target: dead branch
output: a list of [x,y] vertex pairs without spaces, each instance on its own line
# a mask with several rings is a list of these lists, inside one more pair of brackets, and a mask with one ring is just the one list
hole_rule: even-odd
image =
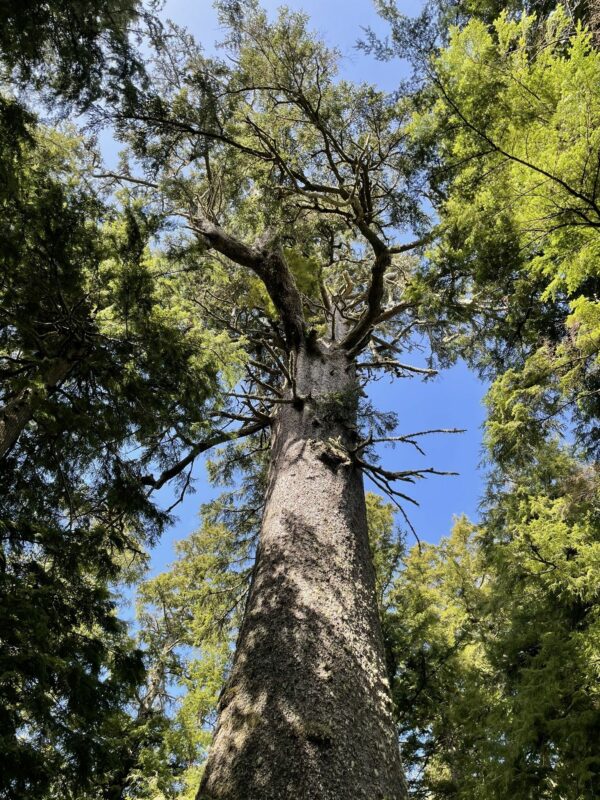
[[187,455],[171,467],[165,470],[158,476],[147,475],[141,476],[140,481],[143,485],[149,486],[154,490],[161,488],[164,484],[181,473],[185,469],[192,464],[199,455],[221,444],[246,437],[264,429],[267,424],[264,420],[240,428],[236,431],[220,431],[212,436],[194,445]]

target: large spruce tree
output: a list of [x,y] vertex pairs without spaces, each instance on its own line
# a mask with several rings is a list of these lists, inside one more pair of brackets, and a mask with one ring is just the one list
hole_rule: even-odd
[[405,790],[392,714],[367,530],[363,477],[366,473],[400,503],[407,499],[396,482],[410,482],[434,470],[392,472],[377,464],[368,452],[389,434],[360,411],[365,380],[381,369],[399,377],[433,371],[426,365],[406,363],[401,357],[418,338],[441,340],[446,328],[438,291],[417,256],[429,230],[418,189],[419,159],[410,149],[404,102],[391,99],[368,85],[354,86],[336,77],[337,56],[307,30],[304,16],[283,11],[274,23],[253,4],[221,5],[222,18],[228,29],[228,61],[207,60],[189,37],[172,26],[156,44],[153,86],[124,108],[117,122],[120,136],[129,146],[129,160],[119,173],[105,173],[102,179],[126,185],[145,203],[175,221],[175,232],[165,246],[189,277],[187,295],[203,322],[244,349],[244,372],[236,389],[221,394],[210,426],[190,444],[188,455],[143,480],[154,488],[190,467],[196,457],[217,445],[259,436],[269,449],[269,470],[258,550],[233,666],[220,702],[219,721],[198,797],[204,798],[404,797]]
[[[0,600],[0,737],[7,764],[0,776],[0,797],[192,797],[209,737],[199,728],[217,712],[215,735],[201,776],[198,800],[447,797],[593,797],[598,789],[597,730],[597,478],[590,459],[597,445],[598,79],[596,40],[576,20],[595,21],[587,4],[468,2],[433,2],[413,25],[383,2],[398,54],[415,53],[419,80],[393,97],[338,77],[339,55],[309,31],[305,16],[283,10],[273,22],[254,0],[219,2],[227,58],[207,58],[191,36],[174,26],[151,25],[146,75],[131,50],[132,25],[143,13],[135,2],[40,4],[38,16],[10,1],[0,44],[4,78],[89,109],[94,122],[110,121],[126,150],[117,169],[104,171],[84,139],[43,127],[14,98],[0,97],[0,184],[2,264],[0,287]],[[411,495],[400,488],[437,470],[390,470],[377,459],[378,444],[405,443],[420,450],[419,438],[365,403],[365,387],[374,376],[427,376],[460,353],[493,379],[487,441],[497,466],[483,532],[461,520],[448,543],[411,553],[401,572],[389,507],[363,493],[366,475],[405,513]],[[245,476],[241,493],[212,503],[173,571],[141,586],[139,650],[117,618],[114,584],[136,571],[170,515],[155,500],[158,489],[173,481],[179,500],[190,486],[195,460],[211,451],[213,479]],[[551,440],[572,411],[580,449],[568,454]],[[175,720],[165,716],[173,679],[190,690]],[[397,734],[404,747],[410,785],[404,783]]]

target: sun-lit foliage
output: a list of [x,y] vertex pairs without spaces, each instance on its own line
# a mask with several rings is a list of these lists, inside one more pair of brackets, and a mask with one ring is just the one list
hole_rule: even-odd
[[[358,406],[349,444],[329,439],[326,456],[336,464],[360,469],[395,505],[372,493],[366,496],[373,566],[398,732],[412,797],[421,800],[589,800],[600,795],[600,547],[598,505],[600,286],[600,13],[593,2],[433,0],[417,23],[405,20],[391,1],[378,4],[393,28],[390,43],[368,42],[381,56],[410,55],[417,72],[394,96],[340,77],[340,55],[312,32],[306,16],[285,9],[272,18],[253,0],[218,2],[226,57],[208,57],[188,33],[129,0],[6,5],[0,40],[1,79],[15,91],[0,94],[0,703],[0,797],[81,800],[194,800],[248,596],[267,484],[270,436],[280,406],[314,402],[297,391],[297,360],[320,340],[340,346],[360,376],[356,391],[318,401],[318,425]],[[387,469],[379,445],[393,443],[420,448],[419,439],[394,435],[397,421],[357,399],[372,377],[430,376],[460,356],[491,380],[485,436],[490,473],[481,524],[458,518],[448,539],[410,548],[395,526],[394,510],[406,527],[405,487],[436,469]],[[208,451],[208,480],[229,490],[203,508],[200,528],[179,544],[173,566],[147,580],[147,552],[172,518],[157,492],[170,483],[177,503],[191,487],[193,464]],[[86,108],[95,127],[107,122],[125,149],[116,168],[103,167],[92,138],[67,125],[42,125],[26,106],[28,89],[36,107]],[[137,622],[127,627],[117,608],[134,591]],[[145,21],[145,65],[133,50]]]

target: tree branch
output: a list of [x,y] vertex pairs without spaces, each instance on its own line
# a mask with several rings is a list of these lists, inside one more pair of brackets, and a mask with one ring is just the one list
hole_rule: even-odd
[[185,457],[171,467],[165,470],[156,477],[149,475],[142,476],[140,480],[142,484],[152,487],[153,490],[159,489],[167,482],[178,475],[196,459],[201,454],[221,444],[243,438],[263,430],[267,425],[267,421],[259,421],[241,428],[236,431],[221,431],[213,436],[203,441],[196,444]]
[[467,118],[447,92],[440,78],[433,72],[432,78],[450,107],[468,128],[483,140],[495,151],[508,159],[525,167],[545,177],[560,186],[570,195],[587,204],[600,216],[600,209],[594,197],[590,198],[570,185],[558,176],[505,150],[476,125]]
[[297,349],[304,338],[304,320],[302,300],[293,275],[280,248],[269,249],[257,246],[250,246],[228,233],[199,213],[190,214],[190,222],[194,230],[204,238],[211,247],[234,262],[250,269],[262,280],[269,295],[280,315],[284,328],[288,347]]
[[378,359],[380,360],[362,362],[357,364],[357,369],[371,369],[380,368],[389,369],[394,372],[397,371],[405,371],[432,376],[438,374],[438,370],[431,368],[418,367],[400,362],[393,359]]
[[392,265],[392,255],[410,251],[422,245],[431,237],[424,237],[409,243],[390,248],[383,241],[367,224],[358,219],[357,224],[361,232],[370,243],[375,253],[375,260],[371,272],[371,280],[367,297],[367,309],[355,325],[349,332],[341,343],[341,347],[355,355],[364,347],[375,325],[380,321],[381,313],[381,306],[384,294],[384,279],[387,269]]

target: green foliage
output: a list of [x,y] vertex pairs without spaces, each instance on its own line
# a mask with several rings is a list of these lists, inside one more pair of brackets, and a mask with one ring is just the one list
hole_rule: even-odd
[[387,624],[397,668],[393,689],[403,742],[403,750],[414,797],[441,798],[565,798],[576,800],[597,796],[600,772],[597,744],[600,709],[598,686],[600,599],[597,577],[600,543],[597,511],[598,483],[596,470],[581,465],[554,446],[541,447],[536,464],[521,472],[508,488],[494,485],[490,492],[491,504],[484,527],[478,528],[461,519],[457,521],[449,538],[438,545],[412,549],[390,593],[391,609]]
[[367,492],[365,497],[366,501],[369,537],[376,577],[376,584],[380,609],[384,611],[390,585],[400,564],[400,559],[403,552],[403,542],[399,534],[395,529],[393,505],[385,502],[383,498],[371,492]]
[[[362,49],[375,52],[378,56],[386,60],[394,56],[409,59],[418,68],[414,77],[419,79],[429,74],[428,63],[432,56],[447,47],[455,30],[464,28],[474,21],[486,25],[494,38],[493,25],[502,15],[515,22],[524,17],[535,15],[541,27],[549,16],[558,9],[563,9],[574,24],[580,22],[591,27],[597,42],[600,21],[597,6],[593,1],[580,0],[426,0],[421,5],[421,12],[415,17],[405,16],[402,5],[393,0],[377,0],[378,12],[390,26],[391,39],[382,42],[372,30],[367,30],[366,39],[361,42]],[[406,87],[410,91],[414,86]]]
[[[490,25],[503,13],[515,19],[527,14],[535,14],[540,18],[544,18],[554,11],[559,4],[554,0],[449,0],[434,0],[429,6],[439,17],[439,26],[447,31],[452,26],[468,24],[471,20],[476,19]],[[567,0],[564,4],[571,15],[579,17],[585,13],[584,4],[577,0]]]
[[14,0],[0,0],[0,17],[3,23],[0,32],[0,61],[11,78],[22,83],[28,82],[45,91],[49,89],[66,101],[77,101],[85,105],[96,99],[109,86],[112,92],[140,68],[128,39],[132,24],[142,12],[138,0],[45,0],[33,3]]
[[495,686],[486,684],[486,666],[483,658],[479,614],[483,593],[479,584],[485,575],[482,558],[473,539],[475,527],[462,519],[457,521],[450,538],[438,546],[426,545],[412,549],[389,591],[386,627],[393,671],[392,687],[405,765],[413,797],[476,797],[473,784],[464,785],[463,776],[477,773],[480,757],[478,750],[482,710],[493,701]]
[[2,797],[21,798],[43,795],[50,785],[64,796],[89,785],[111,768],[113,737],[123,706],[130,700],[144,674],[141,653],[134,648],[123,623],[115,616],[115,603],[107,588],[107,579],[115,573],[108,555],[97,550],[98,538],[79,536],[76,530],[67,538],[41,524],[15,528],[3,522],[0,530],[4,546],[0,558],[0,636],[2,643],[0,662],[2,709],[0,716],[0,748],[4,757],[0,791]]
[[[551,3],[537,4],[537,20],[522,4],[470,0],[457,6],[439,3],[441,21],[457,16],[448,46],[430,61],[431,81],[415,103],[337,79],[338,55],[309,32],[305,16],[284,9],[274,23],[253,3],[220,2],[231,60],[207,59],[187,34],[174,26],[153,30],[153,82],[128,83],[139,66],[130,57],[128,30],[140,11],[136,3],[124,2],[8,5],[0,45],[6,73],[84,105],[126,83],[114,122],[127,151],[115,181],[130,186],[106,202],[91,189],[89,144],[71,132],[44,129],[16,102],[0,97],[0,339],[2,466],[0,489],[0,747],[9,757],[0,779],[0,796],[78,798],[194,798],[248,589],[266,481],[267,434],[278,404],[295,396],[294,357],[285,328],[288,296],[272,284],[285,270],[299,298],[303,345],[366,320],[357,353],[377,326],[370,358],[398,376],[412,369],[390,357],[430,342],[430,359],[449,364],[461,352],[495,381],[490,391],[487,442],[498,469],[484,526],[458,520],[448,541],[406,553],[394,532],[391,506],[368,494],[369,529],[397,719],[414,798],[584,800],[600,793],[599,777],[598,480],[595,469],[552,444],[552,436],[573,417],[589,453],[597,446],[599,316],[598,312],[600,61],[591,33]],[[194,457],[215,444],[227,445],[208,465],[211,481],[241,485],[205,508],[201,528],[179,547],[175,565],[139,587],[137,643],[117,618],[111,585],[143,569],[146,549],[170,517],[154,503],[150,490],[175,476],[186,492]],[[441,226],[426,259],[387,249],[392,234],[430,230],[420,191],[424,180]],[[321,413],[350,418],[357,394],[331,394]],[[389,258],[380,288],[373,282],[384,252]],[[308,734],[322,743],[331,737],[322,726]],[[371,421],[389,435],[394,420]]]
[[592,451],[597,447],[598,314],[597,285],[599,206],[598,158],[600,121],[600,53],[593,47],[591,34],[559,8],[538,24],[533,16],[513,18],[503,13],[490,28],[476,19],[453,31],[449,46],[432,61],[434,106],[414,116],[413,134],[428,146],[435,144],[441,163],[433,166],[431,174],[443,233],[430,255],[442,273],[450,276],[457,294],[467,295],[476,330],[470,346],[471,360],[489,376],[504,373],[490,395],[490,438],[496,457],[502,457],[495,443],[502,429],[514,444],[512,453],[545,435],[549,426],[573,418],[581,441]]
[[217,705],[231,657],[248,587],[253,553],[253,539],[241,539],[222,525],[210,522],[208,509],[202,527],[188,539],[178,543],[178,559],[168,571],[142,584],[138,594],[138,618],[140,626],[140,638],[155,686],[147,685],[146,697],[156,703],[168,714],[169,723],[159,747],[147,747],[140,751],[138,765],[132,774],[131,797],[155,797],[158,788],[164,797],[193,797],[201,775],[200,768],[211,739],[211,729],[214,725]]
[[[479,370],[495,379],[488,396],[487,444],[493,465],[484,523],[478,527],[461,518],[441,545],[413,548],[387,594],[385,627],[397,714],[412,796],[422,798],[593,798],[599,793],[600,766],[597,744],[600,707],[595,687],[598,682],[598,470],[586,459],[597,447],[598,308],[597,297],[599,103],[600,61],[592,34],[560,8],[473,3],[443,6],[443,14],[456,14],[448,46],[429,59],[430,84],[418,98],[411,131],[426,155],[432,201],[440,218],[439,237],[428,254],[449,290],[444,307],[452,317],[466,311],[473,331],[456,343]],[[571,429],[583,449],[572,453],[556,444],[554,437]],[[406,25],[396,18],[397,45],[402,50]],[[538,19],[520,12],[538,10]]]
[[[219,384],[233,380],[237,355],[222,338],[209,334],[191,314],[189,304],[165,302],[180,294],[159,256],[149,256],[148,241],[156,227],[140,205],[126,200],[122,214],[105,206],[84,186],[82,141],[36,126],[20,107],[3,99],[0,135],[0,171],[9,178],[0,187],[2,266],[0,289],[0,415],[3,444],[0,480],[1,591],[3,652],[1,692],[3,751],[11,754],[3,766],[1,791],[22,798],[52,790],[63,795],[92,786],[103,787],[116,771],[114,738],[123,738],[130,724],[124,710],[143,675],[142,660],[115,614],[115,600],[109,589],[128,560],[144,558],[143,545],[156,537],[169,516],[157,508],[139,479],[145,468],[175,455],[184,444],[175,437],[197,435]],[[19,430],[11,437],[14,419]]]

